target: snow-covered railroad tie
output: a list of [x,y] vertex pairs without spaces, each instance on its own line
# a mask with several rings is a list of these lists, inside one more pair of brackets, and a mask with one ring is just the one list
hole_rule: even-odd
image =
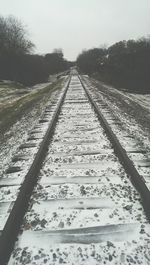
[[[34,165],[34,172],[30,172],[31,181],[23,182],[26,192],[31,184],[35,182],[34,190],[22,198],[26,199],[23,222],[19,221],[16,234],[21,224],[20,232],[9,260],[8,265],[19,264],[78,264],[141,264],[148,265],[150,261],[150,226],[148,220],[149,213],[146,201],[150,197],[148,188],[142,178],[140,178],[137,191],[130,180],[136,173],[138,178],[139,174],[134,166],[126,165],[126,151],[120,158],[120,152],[106,125],[104,129],[100,122],[99,114],[93,104],[91,93],[78,75],[73,75],[61,94],[56,116],[56,105],[52,114],[55,115],[55,126],[50,122],[53,135],[49,128],[48,116],[43,117],[41,123],[46,125],[45,131],[49,131],[51,139],[50,143],[46,142],[46,155],[42,154],[42,162]],[[17,216],[13,213],[16,190],[22,182],[23,171],[18,171],[22,167],[22,159],[25,166],[27,161],[21,158],[28,157],[24,152],[30,152],[30,143],[32,149],[39,146],[34,142],[40,140],[42,131],[39,124],[31,134],[29,144],[20,147],[20,153],[16,157],[16,164],[9,168],[7,172],[8,178],[3,178],[0,183],[1,187],[5,188],[6,184],[12,186],[11,195],[6,193],[3,208],[5,220],[1,226],[2,233],[1,240],[1,254],[0,258],[3,262],[8,259],[7,246],[11,253],[12,242],[9,246],[10,232],[15,226]],[[12,206],[12,210],[7,222],[9,202]],[[18,196],[22,197],[23,187]],[[38,155],[34,152],[34,161]],[[23,202],[20,200],[20,208]],[[30,173],[26,172],[26,177]]]

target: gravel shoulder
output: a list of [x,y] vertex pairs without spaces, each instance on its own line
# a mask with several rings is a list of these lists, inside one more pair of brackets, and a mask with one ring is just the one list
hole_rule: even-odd
[[96,83],[97,86],[100,90],[112,103],[116,103],[116,105],[124,110],[126,114],[132,118],[134,118],[137,122],[140,125],[145,127],[145,129],[150,129],[150,94],[136,94],[120,91],[119,90],[105,84],[92,80],[92,82]]
[[127,92],[121,91],[96,80],[85,77],[86,81],[91,83],[93,87],[105,100],[115,115],[116,114],[121,119],[125,121],[126,126],[128,126],[129,130],[133,133],[135,137],[139,138],[146,143],[146,144],[150,142],[150,94],[143,95],[139,94],[132,94]]
[[25,95],[9,104],[0,113],[1,130],[0,133],[0,169],[1,175],[5,171],[12,158],[20,144],[22,144],[26,139],[29,131],[33,128],[44,111],[46,107],[53,99],[63,86],[64,79],[48,85],[43,88],[35,90],[29,94]]

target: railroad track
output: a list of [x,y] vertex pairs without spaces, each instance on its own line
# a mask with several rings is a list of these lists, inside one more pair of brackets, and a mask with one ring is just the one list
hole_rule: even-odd
[[[90,90],[80,76],[74,74],[66,82],[64,88],[51,106],[47,108],[43,117],[39,119],[39,124],[31,131],[27,143],[21,146],[18,153],[12,160],[13,162],[0,182],[2,196],[1,205],[2,212],[0,222],[1,227],[0,248],[0,264],[73,264],[149,264],[150,248],[150,226],[148,221],[150,217],[150,192],[145,182],[127,153],[116,136],[107,120],[101,112],[97,102],[93,97]],[[130,150],[130,154],[135,153],[135,150]]]

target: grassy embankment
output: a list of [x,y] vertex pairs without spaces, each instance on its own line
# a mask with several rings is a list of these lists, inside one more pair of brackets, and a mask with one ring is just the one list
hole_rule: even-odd
[[[30,108],[37,102],[43,98],[46,94],[50,95],[54,90],[62,88],[61,87],[61,86],[63,79],[59,79],[59,80],[43,88],[38,90],[34,90],[30,92],[22,92],[25,91],[23,87],[19,89],[20,91],[16,93],[23,94],[18,97],[18,95],[16,97],[16,99],[14,95],[13,98],[14,99],[7,101],[7,100],[2,102],[2,104],[0,106],[0,133],[4,133],[12,124],[24,114],[24,110],[25,111]],[[13,89],[15,90],[15,86]],[[6,86],[5,89],[7,89]]]

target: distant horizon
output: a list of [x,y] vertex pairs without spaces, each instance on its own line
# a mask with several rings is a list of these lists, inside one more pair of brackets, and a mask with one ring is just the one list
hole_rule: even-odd
[[[136,38],[132,38],[119,40],[108,45],[104,44],[102,44],[98,46],[89,47],[87,50],[87,48],[83,48],[77,55],[75,59],[71,60],[71,59],[66,58],[63,50],[61,47],[59,47],[60,50],[61,48],[64,56],[64,60],[65,59],[71,62],[75,62],[79,54],[80,54],[84,51],[97,48],[101,48],[105,45],[106,45],[106,49],[111,46],[115,44],[116,43],[123,41],[133,40],[136,41],[142,38],[150,38],[150,35],[146,35],[148,36],[140,36]],[[41,53],[41,52],[36,50],[36,46],[35,48],[35,52],[34,50],[33,54],[44,55],[48,54],[49,53],[53,53],[56,48],[55,47],[50,51]]]
[[93,48],[97,48],[104,44],[109,46],[119,41],[133,39],[137,39],[143,37],[147,37],[150,33],[150,15],[149,17],[150,4],[150,0],[128,0],[124,1],[116,0],[78,0],[74,1],[66,0],[21,0],[0,0],[1,10],[0,15],[4,16],[13,15],[22,21],[27,27],[31,41],[35,44],[36,48],[33,53],[43,54],[50,53],[56,48],[60,48],[63,50],[64,58],[70,61],[75,61],[77,57],[83,50],[87,50]]

